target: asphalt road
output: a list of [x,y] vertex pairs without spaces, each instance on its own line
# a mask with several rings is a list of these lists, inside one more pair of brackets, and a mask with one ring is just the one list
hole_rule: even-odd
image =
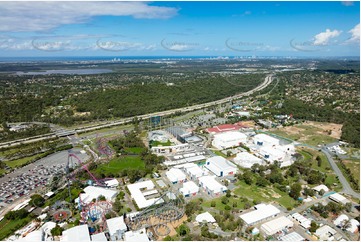
[[[114,126],[121,125],[131,122],[134,118],[143,119],[147,119],[154,116],[164,116],[172,114],[179,112],[186,112],[193,111],[204,108],[229,102],[235,99],[238,99],[252,94],[265,88],[270,84],[271,84],[274,78],[272,73],[271,75],[267,75],[263,83],[255,88],[249,91],[215,101],[210,102],[191,106],[182,108],[175,109],[159,112],[148,114],[136,116],[118,120],[119,121],[108,121],[104,123],[80,127],[79,127],[74,130],[68,131],[71,132],[82,133],[92,131],[99,129],[106,128]],[[0,143],[0,148],[6,147],[10,147],[18,145],[22,143],[29,143],[41,140],[44,140],[52,138],[57,137],[55,133],[52,133],[44,135],[35,137],[30,137],[23,139]],[[68,130],[64,130],[65,134]]]
[[[331,166],[335,173],[338,177],[341,184],[342,184],[343,188],[342,192],[349,195],[359,199],[361,195],[353,190],[341,171],[332,157],[332,153],[330,153],[327,149],[328,145],[325,145],[321,150],[326,156]],[[266,132],[262,132],[270,135],[280,139],[284,139],[290,141],[292,141],[299,146],[304,146],[318,151],[320,148],[313,146],[305,144],[300,143],[296,141],[274,134],[273,134]]]
[[360,198],[360,194],[356,192],[353,190],[341,171],[332,157],[332,156],[326,148],[322,148],[321,150],[326,156],[332,168],[337,176],[338,176],[339,180],[343,186],[343,188],[342,192],[346,194],[350,195],[356,198]]

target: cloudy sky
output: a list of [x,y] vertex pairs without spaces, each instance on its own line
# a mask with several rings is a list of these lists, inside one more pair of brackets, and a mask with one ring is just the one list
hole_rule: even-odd
[[360,2],[214,2],[68,2],[0,2],[0,57],[39,56],[247,56],[251,55],[264,56],[359,56],[360,36]]

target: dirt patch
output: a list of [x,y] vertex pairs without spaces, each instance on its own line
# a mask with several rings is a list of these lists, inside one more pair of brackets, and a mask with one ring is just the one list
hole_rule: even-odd
[[252,120],[248,121],[241,121],[241,124],[245,126],[250,128],[254,128],[256,125],[256,123]]
[[342,124],[328,123],[324,123],[311,121],[308,121],[304,122],[304,125],[308,125],[321,129],[321,134],[326,134],[336,139],[340,139],[342,132]]

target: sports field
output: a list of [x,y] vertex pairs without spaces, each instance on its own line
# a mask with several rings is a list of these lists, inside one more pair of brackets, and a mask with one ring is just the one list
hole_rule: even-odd
[[120,172],[126,169],[144,170],[145,168],[145,163],[141,159],[139,156],[124,156],[126,157],[122,157],[116,158],[105,164],[103,164],[99,165],[95,171],[95,173],[112,174]]

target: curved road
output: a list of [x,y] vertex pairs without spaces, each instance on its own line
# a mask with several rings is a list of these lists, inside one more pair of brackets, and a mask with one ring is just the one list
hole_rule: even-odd
[[[359,199],[360,197],[360,193],[355,192],[351,187],[347,180],[344,176],[342,172],[339,168],[336,163],[332,157],[332,155],[324,146],[321,150],[326,156],[331,166],[335,173],[338,177],[343,187],[343,189],[341,192],[352,196]],[[318,151],[320,148],[306,144],[300,143],[297,141],[274,134],[267,132],[262,131],[262,133],[265,133],[271,136],[293,142],[298,146],[304,146]]]
[[51,133],[43,135],[22,139],[1,143],[0,144],[0,148],[16,146],[22,143],[30,143],[42,140],[45,140],[58,137],[63,136],[71,135],[77,133],[81,133],[114,126],[122,125],[133,121],[134,118],[143,119],[147,119],[154,116],[164,116],[172,114],[179,112],[187,112],[205,108],[208,107],[225,103],[232,101],[232,100],[241,98],[252,94],[265,88],[272,83],[273,79],[273,74],[268,74],[263,83],[255,88],[249,91],[229,97],[225,98],[219,100],[187,107],[175,109],[159,112],[154,113],[135,116],[127,118],[121,119],[117,121],[108,122],[101,124],[80,127],[73,130],[64,130],[63,133],[55,134],[57,133]]

